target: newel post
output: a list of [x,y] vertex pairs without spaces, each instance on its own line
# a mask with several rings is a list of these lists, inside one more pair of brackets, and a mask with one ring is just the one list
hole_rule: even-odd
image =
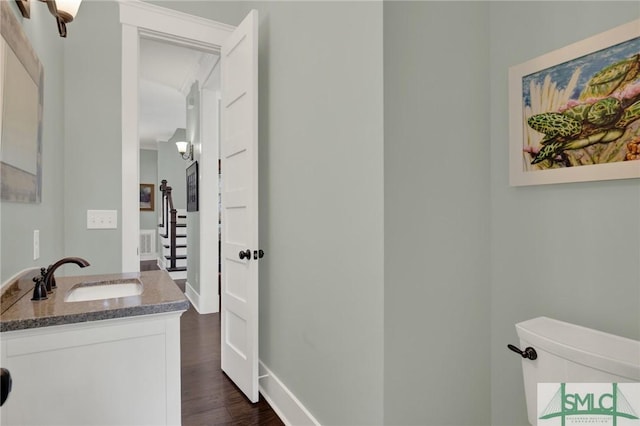
[[162,221],[160,225],[159,223],[160,228],[165,226],[165,219],[166,199],[166,192],[165,194],[167,184],[167,180],[163,179],[159,188],[162,194],[162,205],[161,209],[162,215]]

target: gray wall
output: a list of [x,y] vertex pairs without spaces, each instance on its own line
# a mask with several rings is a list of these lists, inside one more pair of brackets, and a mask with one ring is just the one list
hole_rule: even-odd
[[[187,276],[187,280],[190,286],[200,295],[200,281],[199,277],[200,267],[200,212],[187,212],[187,259],[188,263]],[[187,138],[194,144],[194,161],[200,161],[200,95],[198,82],[194,82],[191,87],[185,103],[186,115],[187,122],[186,127]],[[187,109],[186,107],[191,99],[193,108]],[[186,201],[186,187],[185,189],[185,203]],[[204,188],[204,190],[211,190],[211,188]],[[203,187],[198,189],[202,191]],[[186,176],[184,178],[186,183]],[[198,179],[200,182],[200,175]]]
[[526,424],[525,404],[519,359],[506,350],[506,344],[517,342],[514,323],[543,315],[636,339],[640,339],[640,220],[640,182],[636,179],[513,188],[508,186],[508,133],[507,68],[640,17],[640,4],[636,2],[580,2],[578,9],[575,2],[496,2],[490,4],[491,70],[490,74],[491,100],[491,261],[492,423],[498,425]]
[[[43,66],[44,72],[42,159],[42,202],[38,204],[27,204],[2,201],[0,205],[1,245],[0,282],[4,281],[16,273],[28,267],[49,265],[64,255],[64,217],[65,195],[63,189],[63,172],[65,163],[72,164],[64,155],[64,115],[63,100],[64,78],[63,48],[64,40],[58,37],[54,19],[44,4],[31,3],[31,19],[23,19],[18,10],[15,2],[8,2],[20,22]],[[33,261],[33,232],[37,228],[40,232],[40,259]]]
[[[121,270],[121,150],[121,29],[117,2],[91,1],[82,3],[77,18],[68,27],[68,36],[64,41],[64,105],[65,141],[64,145],[65,237],[65,254],[85,257],[91,264],[90,268],[84,270],[68,268],[68,273],[109,273]],[[86,213],[88,209],[118,210],[118,230],[86,230]]]
[[140,211],[140,229],[152,229],[156,230],[159,223],[158,217],[161,213],[161,206],[162,204],[161,193],[158,188],[158,159],[157,150],[151,150],[141,149],[139,161],[140,165],[139,173],[140,175],[140,183],[149,183],[154,184],[154,211]]
[[168,8],[231,25],[238,25],[247,13],[249,3],[245,1],[216,1],[186,0],[143,0],[146,2],[162,7]]
[[383,415],[383,192],[382,2],[258,2],[245,6],[258,8],[260,15],[260,245],[266,252],[260,271],[260,357],[322,424],[381,424]]
[[490,423],[490,366],[489,191],[489,78],[488,10],[485,3],[441,2],[385,2],[384,13],[384,283],[384,423],[391,425],[477,425]]
[[181,209],[186,210],[186,170],[190,163],[182,159],[174,143],[164,142],[158,142],[158,186],[163,179],[167,180],[167,185],[172,187],[172,197],[175,209]]
[[[322,424],[526,424],[526,415],[519,360],[504,348],[516,339],[514,323],[543,314],[633,338],[640,339],[640,186],[637,179],[514,188],[508,186],[507,68],[640,16],[638,3],[589,2],[575,3],[538,2],[452,3],[382,3],[200,2],[160,2],[159,4],[235,25],[252,6],[260,9],[260,206],[261,244],[267,255],[261,265],[261,358]],[[46,69],[43,201],[41,205],[2,204],[2,278],[30,264],[48,264],[63,253],[88,257],[92,273],[120,270],[120,232],[85,230],[86,209],[120,209],[120,26],[115,2],[84,2],[66,40],[58,39],[47,11],[24,24]],[[41,229],[42,262],[30,262],[32,229]],[[157,153],[181,164],[174,187],[184,187],[184,163],[171,146]]]

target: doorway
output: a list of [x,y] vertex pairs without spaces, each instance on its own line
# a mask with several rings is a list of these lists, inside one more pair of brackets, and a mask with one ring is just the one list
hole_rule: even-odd
[[[151,180],[157,188],[161,188],[161,181],[172,188],[171,197],[178,214],[178,237],[175,242],[168,238],[169,227],[163,194],[157,190],[158,208],[151,212],[140,212],[141,245],[144,238],[160,223],[164,223],[157,235],[156,254],[160,268],[168,271],[172,279],[186,279],[185,293],[199,313],[210,313],[219,311],[219,293],[216,285],[213,292],[204,286],[217,279],[216,263],[205,261],[218,257],[217,240],[218,208],[217,175],[209,170],[217,166],[219,139],[219,117],[217,100],[220,94],[219,54],[198,48],[175,44],[166,40],[140,35],[139,96],[140,183]],[[185,181],[185,171],[198,170],[199,193],[195,203],[189,203]],[[174,142],[178,133],[192,145],[192,155],[180,155]],[[175,250],[171,251],[171,244],[175,244]],[[190,210],[189,205],[198,207]]]
[[[122,271],[139,271],[138,237],[139,233],[138,206],[138,187],[132,183],[139,182],[138,98],[139,48],[140,37],[147,37],[172,43],[221,53],[221,84],[220,157],[225,176],[222,192],[222,258],[221,367],[252,402],[258,402],[258,259],[264,256],[258,245],[258,17],[257,10],[251,10],[237,28],[141,2],[119,2],[122,30]],[[206,152],[206,144],[201,144],[200,159],[210,161],[202,170],[207,170],[215,183],[218,175],[217,152]],[[217,278],[200,287],[200,297],[212,300],[210,293],[217,292]],[[216,251],[218,238],[216,232],[215,238],[202,238]],[[205,213],[204,207],[199,214],[216,218],[217,209]],[[213,199],[217,196],[216,191],[209,191]],[[215,266],[218,262],[202,262]],[[203,185],[207,175],[202,174]],[[212,189],[218,185],[206,184]]]

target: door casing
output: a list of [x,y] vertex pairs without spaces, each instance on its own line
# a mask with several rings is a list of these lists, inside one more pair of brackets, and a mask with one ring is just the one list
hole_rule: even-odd
[[[140,37],[150,38],[186,47],[219,53],[223,42],[236,27],[138,1],[119,2],[122,30],[122,194],[121,230],[122,234],[122,272],[139,272],[140,260],[138,248],[139,242],[139,191],[137,183],[139,182],[139,145],[138,132],[139,110],[138,87],[139,63],[139,47]],[[201,280],[200,300],[217,300],[217,272],[216,279]],[[207,203],[202,207],[211,206],[216,210],[208,212],[201,208],[200,216],[211,215],[217,217],[217,203]],[[218,164],[218,153],[208,149],[205,155],[216,157],[206,159],[208,163]],[[217,174],[209,174],[216,182],[201,182],[201,186],[217,187],[217,178]],[[212,243],[211,251],[218,251],[217,240]]]

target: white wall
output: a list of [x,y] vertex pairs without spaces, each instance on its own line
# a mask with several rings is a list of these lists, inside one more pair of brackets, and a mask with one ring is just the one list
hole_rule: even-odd
[[568,2],[496,2],[490,4],[491,71],[490,75],[491,145],[491,271],[492,423],[496,425],[526,424],[526,416],[520,359],[505,348],[507,343],[518,343],[514,323],[543,315],[640,340],[640,204],[640,183],[637,179],[524,187],[508,187],[508,133],[507,68],[640,17],[640,4],[636,2],[605,2]]
[[484,2],[385,2],[384,11],[384,273],[384,424],[393,425],[477,425],[490,423],[490,366],[489,201],[489,76],[488,10]]

